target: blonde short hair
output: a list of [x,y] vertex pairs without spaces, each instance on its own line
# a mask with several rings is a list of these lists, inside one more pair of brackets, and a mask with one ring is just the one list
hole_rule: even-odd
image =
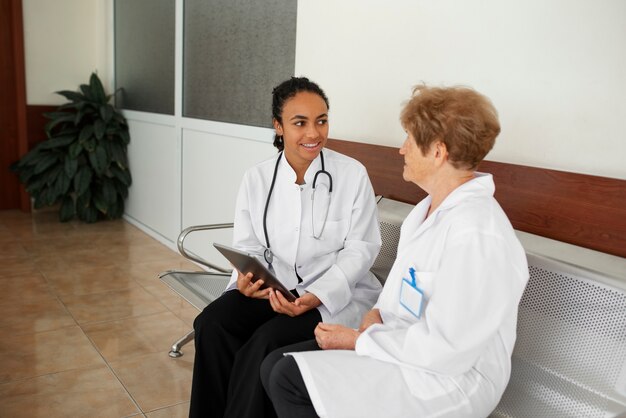
[[419,85],[414,88],[412,96],[403,109],[400,118],[402,125],[414,138],[421,151],[425,154],[434,142],[441,141],[446,145],[449,155],[449,161],[455,168],[464,169],[475,169],[493,147],[496,138],[500,131],[500,126],[496,109],[488,98],[470,88],[462,87],[437,88]]

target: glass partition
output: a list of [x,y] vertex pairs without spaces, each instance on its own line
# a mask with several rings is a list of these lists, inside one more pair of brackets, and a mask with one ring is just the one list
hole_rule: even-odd
[[184,4],[184,39],[183,116],[264,127],[271,127],[271,89],[281,81],[293,75],[295,64],[295,53],[297,0],[264,0],[260,1],[238,0],[186,0]]
[[124,109],[174,115],[175,41],[175,0],[115,0],[115,87],[123,89],[117,96],[117,105]]

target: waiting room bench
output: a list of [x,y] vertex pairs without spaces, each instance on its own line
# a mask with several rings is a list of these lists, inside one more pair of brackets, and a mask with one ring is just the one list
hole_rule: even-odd
[[[536,236],[519,232],[518,235],[527,253],[530,278],[519,306],[517,338],[512,360],[512,375],[508,386],[497,408],[490,416],[494,418],[515,417],[547,418],[552,417],[626,417],[626,259],[592,251]],[[159,277],[174,290],[200,310],[221,294],[231,276],[227,273],[167,271]],[[401,223],[414,206],[384,198],[379,200],[378,209],[383,244],[372,270],[383,283],[395,258]],[[214,227],[201,226],[189,228],[181,233],[178,245],[183,255],[212,268],[217,267],[187,253],[183,246],[184,237],[191,232]],[[192,331],[173,345],[170,354],[173,358],[182,355],[180,347],[194,338]]]

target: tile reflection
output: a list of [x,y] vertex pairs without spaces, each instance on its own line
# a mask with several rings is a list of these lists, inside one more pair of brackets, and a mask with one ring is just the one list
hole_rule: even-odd
[[169,417],[187,416],[194,344],[185,345],[185,356],[175,360],[168,357],[167,352],[174,341],[188,332],[198,311],[160,282],[157,275],[166,270],[199,270],[196,266],[129,223],[122,220],[86,224],[76,221],[60,224],[56,211],[44,210],[29,214],[9,210],[0,212],[0,284],[3,290],[0,294],[0,416],[50,417],[55,416],[90,417],[97,416],[126,417],[130,416]]

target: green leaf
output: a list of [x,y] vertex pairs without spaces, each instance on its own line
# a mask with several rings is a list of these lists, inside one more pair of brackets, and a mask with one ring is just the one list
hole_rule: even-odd
[[43,173],[42,175],[46,180],[46,184],[50,186],[53,186],[61,172],[63,171],[63,166],[58,164],[52,167],[48,170]]
[[90,163],[94,170],[98,175],[102,175],[106,170],[109,164],[107,153],[102,145],[97,145],[94,152],[91,152],[88,154]]
[[50,206],[56,203],[57,197],[52,187],[45,187],[40,194],[41,204],[46,206]]
[[82,119],[86,113],[86,107],[84,106],[76,112],[74,116],[74,125],[79,126],[80,123]]
[[106,95],[102,84],[96,73],[92,73],[90,77],[90,88],[93,96],[93,100],[99,103],[106,103]]
[[85,218],[84,220],[88,223],[93,223],[97,221],[98,219],[98,212],[92,205],[86,207],[85,212]]
[[35,167],[34,170],[34,174],[38,174],[42,172],[54,164],[58,159],[56,155],[51,153],[47,153],[42,156],[42,157],[38,162]]
[[74,179],[74,189],[77,195],[81,196],[89,187],[91,182],[92,176],[92,170],[85,165],[80,167]]
[[128,170],[120,168],[120,167],[113,165],[110,169],[113,175],[122,183],[126,186],[130,186],[132,182],[130,173]]
[[101,117],[104,121],[108,123],[111,119],[114,113],[114,109],[113,108],[110,104],[105,104],[107,105],[100,106],[100,113]]
[[62,91],[57,91],[56,93],[63,96],[69,100],[75,102],[81,102],[87,99],[86,98],[86,97],[81,94],[80,93],[75,91],[64,90]]
[[45,125],[45,130],[47,135],[51,137],[51,131],[58,125],[64,123],[73,122],[75,115],[71,114],[71,115],[60,117],[52,120]]
[[66,195],[70,187],[71,183],[71,178],[66,175],[64,170],[58,176],[56,181],[54,187],[55,194],[59,197]]
[[30,180],[34,175],[34,167],[30,166],[26,166],[19,169],[19,181],[24,184],[28,184]]
[[58,107],[57,110],[72,109],[77,109],[81,108],[84,104],[83,102],[77,102],[79,103],[72,102],[68,102],[70,103],[66,103]]
[[53,136],[59,136],[72,135],[76,137],[77,137],[80,131],[81,130],[77,127],[71,124],[66,124],[62,127],[61,127],[56,135]]
[[117,200],[113,205],[109,207],[108,213],[108,217],[111,219],[117,219],[121,217],[123,217],[122,216],[124,212],[124,202],[121,200]]
[[71,196],[65,196],[63,198],[59,212],[59,218],[61,222],[66,222],[72,219],[75,215],[76,210],[75,209],[75,203]]
[[46,183],[46,178],[43,176],[39,176],[34,180],[27,185],[25,189],[28,193],[36,197],[39,193],[42,188],[45,187]]
[[39,209],[43,207],[45,204],[43,198],[43,192],[33,196],[35,198],[34,203],[34,207],[35,209]]
[[97,139],[100,140],[104,137],[105,129],[105,124],[101,119],[97,119],[94,123],[93,128],[94,128],[94,132]]
[[53,120],[60,118],[71,118],[74,116],[74,112],[68,112],[55,111],[51,112],[44,112],[43,115],[45,118]]
[[83,145],[84,149],[88,151],[89,152],[94,152],[96,148],[97,142],[95,138],[93,136],[86,140]]
[[32,165],[41,157],[41,155],[39,151],[39,147],[36,147],[23,156],[17,163],[15,163],[18,170],[25,166]]
[[88,188],[87,189],[83,194],[79,195],[77,195],[76,203],[76,207],[85,207],[89,205],[91,201],[91,190],[92,189]]
[[42,142],[39,149],[48,149],[64,147],[72,143],[76,139],[76,135],[64,135],[62,136],[58,136],[54,137]]
[[77,141],[70,145],[68,152],[69,152],[69,157],[74,160],[78,158],[79,154],[83,151],[83,147],[81,143]]
[[122,198],[117,201],[125,199],[128,197],[128,187],[119,181],[115,181],[115,186],[119,196]]
[[81,84],[80,87],[81,90],[85,97],[86,97],[87,101],[94,101],[94,96],[89,85],[85,84]]
[[118,112],[115,112],[114,115],[114,120],[115,120],[119,123],[123,125],[126,125],[126,120],[122,114]]
[[93,202],[97,210],[105,214],[107,213],[108,206],[106,200],[102,194],[98,193],[93,197]]
[[77,214],[80,219],[86,222],[91,223],[97,221],[98,216],[98,212],[93,206],[90,199],[87,200],[80,203],[77,200],[76,208]]
[[128,130],[124,130],[120,132],[119,135],[122,140],[124,145],[128,145],[130,142],[130,136]]
[[93,135],[94,131],[94,126],[92,125],[85,125],[81,130],[80,134],[79,135],[79,143],[83,143]]
[[102,187],[102,196],[104,199],[107,205],[108,206],[112,205],[117,199],[117,192],[115,187],[112,181],[108,180],[107,180],[103,182]]
[[65,174],[68,178],[72,179],[76,173],[78,167],[78,163],[77,159],[73,158],[69,157],[65,157],[64,168]]

